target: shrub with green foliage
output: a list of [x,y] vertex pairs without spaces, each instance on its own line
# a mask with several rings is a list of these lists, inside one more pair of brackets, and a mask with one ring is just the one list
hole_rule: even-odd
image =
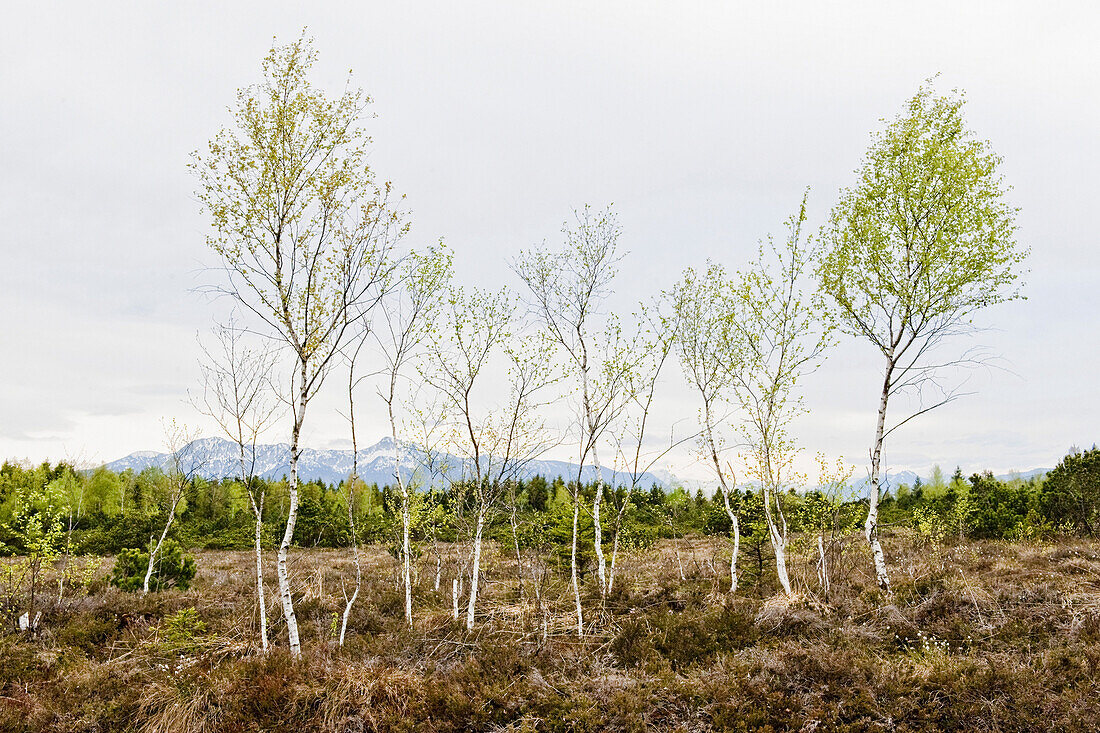
[[1043,516],[1055,524],[1084,535],[1095,536],[1100,528],[1100,450],[1094,446],[1091,450],[1081,452],[1075,451],[1070,453],[1047,475],[1042,487],[1039,501]]
[[[190,556],[184,556],[178,544],[168,539],[163,545],[158,555],[150,582],[150,590],[157,591],[173,587],[183,590],[187,589],[196,573],[196,566],[194,558]],[[149,552],[138,549],[127,549],[120,552],[110,579],[111,584],[123,590],[132,592],[143,589],[149,560]]]

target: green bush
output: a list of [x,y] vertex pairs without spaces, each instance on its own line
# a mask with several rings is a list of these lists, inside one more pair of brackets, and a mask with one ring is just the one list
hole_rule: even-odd
[[200,618],[196,608],[183,608],[164,619],[161,626],[162,645],[166,650],[183,653],[192,652],[198,648],[201,638],[206,632],[206,623]]
[[[175,587],[185,591],[196,573],[196,566],[194,558],[190,556],[184,556],[178,544],[168,539],[163,545],[158,555],[150,581],[150,590],[158,591],[163,589]],[[142,590],[149,560],[149,553],[139,549],[127,549],[121,551],[117,558],[110,582],[121,589],[132,592]]]
[[1053,525],[1064,527],[1082,535],[1095,536],[1100,525],[1100,450],[1094,447],[1086,452],[1071,452],[1047,475],[1040,494],[1039,501],[1042,513]]

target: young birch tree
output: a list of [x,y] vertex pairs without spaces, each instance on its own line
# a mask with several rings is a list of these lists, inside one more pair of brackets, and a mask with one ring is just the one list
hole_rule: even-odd
[[691,387],[698,393],[702,403],[699,409],[699,444],[702,457],[714,469],[726,511],[731,523],[731,538],[733,545],[730,564],[730,594],[735,593],[738,585],[737,563],[740,547],[740,530],[739,517],[730,500],[736,481],[728,461],[724,458],[725,442],[722,428],[728,415],[733,379],[742,366],[743,358],[733,327],[734,299],[734,285],[720,265],[711,263],[702,275],[689,268],[683,274],[680,280],[666,296],[676,318],[676,347],[684,373]]
[[463,461],[457,482],[463,502],[467,491],[472,493],[476,504],[476,516],[474,525],[469,597],[467,605],[467,629],[473,629],[479,583],[482,540],[486,519],[501,487],[492,481],[492,460],[488,420],[476,404],[475,388],[495,353],[501,350],[509,338],[515,307],[507,292],[489,293],[474,289],[452,288],[445,309],[445,325],[431,345],[431,366],[425,373],[425,379],[442,394],[452,422],[451,443]]
[[798,213],[788,221],[788,236],[781,245],[770,238],[759,246],[756,262],[742,274],[735,298],[735,309],[732,315],[733,334],[742,358],[730,375],[734,394],[746,418],[741,430],[749,451],[749,476],[759,483],[768,532],[775,556],[778,579],[787,597],[794,596],[786,562],[790,537],[781,499],[789,482],[798,447],[789,433],[790,422],[804,410],[796,388],[801,377],[817,368],[829,343],[830,333],[814,295],[802,291],[812,264],[810,249],[802,242],[802,227],[806,219],[805,195]]
[[359,535],[356,520],[356,506],[355,501],[360,482],[358,471],[358,447],[355,412],[355,388],[363,377],[357,377],[357,365],[364,346],[371,331],[369,322],[365,321],[361,324],[362,334],[354,344],[347,356],[348,375],[347,388],[348,410],[347,417],[349,424],[352,447],[352,469],[345,483],[344,497],[346,505],[353,563],[355,571],[355,583],[352,593],[349,597],[341,580],[341,586],[345,601],[345,607],[341,617],[338,645],[343,647],[349,618],[362,587],[362,568],[359,552]]
[[598,447],[606,432],[620,415],[629,400],[630,373],[636,353],[613,318],[606,318],[602,332],[599,327],[600,309],[608,296],[619,263],[618,242],[621,230],[616,217],[609,207],[598,214],[586,207],[576,214],[576,227],[563,226],[565,245],[560,251],[534,250],[523,254],[513,265],[514,270],[529,288],[534,312],[544,324],[552,340],[564,350],[570,369],[580,388],[580,403],[577,416],[578,446],[578,477],[573,489],[573,532],[571,556],[571,576],[575,599],[579,636],[584,632],[577,563],[577,550],[581,488],[584,482],[584,465],[590,459],[595,469],[595,494],[593,505],[594,543],[601,596],[607,593],[606,560],[602,544],[601,506],[604,488]]
[[271,396],[270,387],[273,378],[274,356],[270,350],[249,346],[236,322],[231,319],[228,324],[214,328],[216,347],[212,350],[203,345],[204,360],[200,365],[203,381],[203,392],[200,400],[193,400],[200,412],[212,418],[221,430],[237,446],[240,479],[244,485],[254,517],[254,545],[256,568],[256,586],[262,651],[266,652],[269,646],[263,571],[262,536],[266,484],[257,481],[255,474],[257,441],[274,420],[278,404]]
[[213,290],[236,299],[256,320],[252,328],[288,350],[292,364],[288,401],[291,405],[289,511],[277,562],[280,593],[292,656],[300,657],[300,643],[286,562],[297,518],[300,439],[308,405],[317,394],[345,339],[381,296],[393,266],[390,255],[395,242],[407,229],[398,212],[390,206],[390,184],[379,184],[367,161],[368,139],[358,125],[369,99],[359,90],[348,90],[333,100],[311,85],[308,76],[316,57],[310,41],[301,38],[286,46],[274,46],[263,62],[263,82],[239,92],[233,125],[213,137],[205,154],[194,153],[191,168],[201,183],[197,195],[212,220],[214,232],[207,241],[221,260],[226,282]]
[[159,539],[154,543],[151,536],[147,570],[143,583],[143,593],[148,595],[157,557],[166,539],[188,486],[203,464],[203,457],[198,455],[194,442],[199,434],[174,420],[164,423],[165,444],[169,451],[169,455],[166,476],[169,490],[168,501],[169,513]]
[[405,260],[398,285],[390,290],[382,305],[380,323],[372,333],[383,362],[380,372],[381,382],[377,391],[386,406],[393,445],[394,480],[401,496],[402,526],[402,542],[401,553],[406,622],[411,625],[413,620],[411,578],[412,552],[410,533],[411,521],[412,477],[404,478],[401,473],[403,443],[400,436],[402,388],[407,387],[408,369],[422,356],[421,352],[432,331],[446,289],[452,277],[452,253],[441,245],[421,253],[413,252]]
[[[822,234],[827,248],[818,270],[821,289],[830,297],[842,331],[870,342],[884,358],[884,372],[870,457],[869,507],[864,534],[871,548],[878,585],[888,592],[890,583],[878,527],[883,441],[901,425],[958,397],[958,389],[943,385],[944,369],[973,363],[978,358],[973,352],[946,354],[939,348],[952,337],[976,331],[971,318],[980,309],[1019,297],[1019,267],[1029,252],[1016,244],[1015,209],[1005,202],[1007,189],[997,169],[1002,159],[965,127],[962,112],[965,99],[959,92],[936,97],[929,81],[910,99],[904,112],[874,135],[854,187],[843,191]],[[917,394],[920,405],[907,416],[888,427],[887,411],[891,398],[906,391]],[[922,397],[931,388],[933,397]]]
[[[459,484],[463,491],[472,494],[476,511],[466,623],[468,630],[474,627],[479,587],[483,535],[489,515],[510,485],[517,481],[527,464],[546,448],[545,431],[537,415],[537,394],[554,381],[542,351],[512,346],[515,302],[507,292],[491,293],[453,288],[446,307],[445,330],[432,345],[433,367],[427,378],[446,399],[453,426],[451,442],[457,454],[464,459]],[[508,402],[487,410],[477,404],[483,374],[497,355],[506,356],[510,362]]]
[[678,438],[671,432],[668,443],[653,449],[646,449],[652,434],[652,411],[661,375],[675,348],[678,330],[678,314],[674,311],[664,316],[660,315],[659,309],[662,304],[658,302],[650,308],[642,307],[639,320],[643,328],[635,343],[635,352],[639,356],[630,375],[631,383],[626,392],[629,402],[617,436],[618,463],[626,485],[614,488],[613,499],[616,511],[612,532],[612,548],[607,581],[607,592],[611,593],[614,583],[623,519],[630,507],[630,497],[650,470],[670,452],[687,441],[697,437],[697,433]]
[[539,414],[540,409],[549,403],[539,396],[559,380],[554,363],[546,357],[551,348],[542,332],[533,335],[528,333],[515,336],[506,348],[509,362],[509,399],[492,423],[494,479],[503,485],[508,496],[509,520],[517,563],[520,597],[524,592],[523,573],[524,565],[520,548],[517,499],[517,492],[520,480],[525,476],[529,464],[553,445],[545,421]]

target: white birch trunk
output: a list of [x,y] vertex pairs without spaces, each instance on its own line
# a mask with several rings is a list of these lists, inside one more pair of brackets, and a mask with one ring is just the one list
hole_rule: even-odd
[[[355,568],[355,587],[351,597],[347,598],[342,617],[338,645],[343,646],[348,622],[352,608],[361,590],[361,564],[358,549],[357,527],[354,519],[353,494],[357,480],[357,471],[354,471],[348,485],[348,511],[354,564]],[[353,440],[353,451],[355,449]]]
[[178,504],[182,495],[182,489],[180,489],[173,498],[173,501],[167,521],[160,537],[155,546],[151,548],[149,556],[147,571],[144,578],[143,589],[143,594],[147,594],[150,589],[151,576],[153,572],[156,557],[162,546],[165,540],[170,527],[173,522]]
[[[789,598],[793,598],[793,592],[789,577],[787,566],[787,549],[789,542],[787,525],[779,502],[777,486],[764,487],[764,501],[766,522],[768,527],[770,540],[775,554],[777,576],[784,593]],[[771,474],[770,460],[764,469]],[[775,521],[778,514],[779,522]],[[774,514],[772,509],[774,503]]]
[[706,439],[711,452],[711,458],[718,476],[726,512],[731,522],[731,535],[733,543],[730,565],[730,595],[734,594],[738,587],[738,575],[737,566],[740,542],[739,523],[737,514],[733,510],[729,499],[730,490],[726,482],[722,469],[713,432],[713,425],[709,401],[704,401],[704,414]]
[[611,558],[608,577],[607,590],[608,595],[612,592],[614,582],[619,544],[622,525],[622,518],[625,510],[628,504],[629,498],[623,502],[616,519]]
[[602,534],[601,511],[603,493],[602,470],[595,445],[592,451],[593,461],[596,471],[596,487],[593,506],[594,543],[597,565],[597,574],[601,595],[606,597],[607,589],[607,577],[606,562],[602,544]]
[[402,483],[402,518],[403,524],[402,559],[403,563],[402,576],[404,587],[404,610],[407,624],[411,626],[413,622],[411,584],[412,586],[411,571],[411,552],[410,529],[411,522],[410,509],[410,493],[407,486]]
[[818,578],[822,593],[826,603],[828,602],[829,586],[829,580],[826,551],[824,545],[823,537],[819,534],[817,538],[817,543],[819,556],[818,569]]
[[877,419],[875,441],[872,452],[871,475],[868,491],[868,514],[865,526],[865,537],[871,548],[878,586],[885,591],[890,592],[890,584],[884,555],[879,538],[878,519],[878,507],[881,493],[880,484],[881,455],[884,437],[885,420],[893,370],[894,366],[892,352],[887,357],[886,375],[881,396]]
[[479,512],[475,529],[470,591],[467,612],[466,626],[468,631],[473,629],[475,620],[475,612],[479,583],[480,562],[482,545],[482,535],[485,517],[485,508],[483,507]]
[[515,501],[513,499],[510,516],[510,521],[513,539],[514,549],[516,555],[517,567],[518,593],[521,600],[525,597],[524,571],[518,536],[518,522],[517,522]]
[[356,572],[356,584],[352,596],[348,598],[342,616],[338,645],[343,647],[348,622],[352,608],[360,592],[361,586],[361,567],[357,547],[354,550],[354,561]]
[[786,551],[788,543],[788,539],[777,531],[771,531],[771,537],[772,543],[776,558],[777,575],[781,586],[786,596],[789,598],[793,597],[793,592],[788,573]]
[[723,485],[722,490],[725,508],[728,515],[731,521],[731,534],[733,541],[733,548],[731,556],[730,569],[731,582],[730,583],[730,594],[734,594],[738,587],[738,577],[737,564],[739,552],[740,538],[738,517],[733,511],[729,501],[729,493],[727,488]]
[[[606,576],[606,562],[602,545],[602,526],[600,513],[603,493],[602,471],[596,446],[593,442],[591,448],[593,462],[595,469],[595,480],[596,484],[593,505],[594,547],[597,560],[597,574],[601,596],[605,596],[607,591]],[[590,381],[588,371],[587,351],[585,348],[581,367],[583,396],[583,402],[585,413],[584,418],[587,435],[582,436],[582,440],[594,438],[595,427],[592,412],[590,390]],[[578,479],[583,475],[583,454]],[[580,485],[578,485],[578,498],[580,491]],[[577,595],[579,604],[579,591]]]
[[289,505],[287,522],[277,555],[277,569],[280,597],[287,626],[289,644],[292,656],[296,659],[301,658],[301,647],[298,626],[294,610],[287,566],[287,559],[294,532],[299,502],[298,489],[298,469],[300,433],[306,405],[307,365],[303,361],[300,365],[300,377],[301,381],[290,449],[291,457],[290,468]]
[[578,536],[579,524],[579,483],[573,501],[574,507],[572,529],[571,558],[571,578],[574,594],[577,618],[577,637],[583,637],[584,630],[583,619],[583,614],[580,594],[577,561]]
[[269,647],[268,628],[266,610],[266,602],[263,581],[262,542],[262,512],[256,511],[255,534],[256,583],[261,641],[261,649],[266,653]]
[[404,602],[406,622],[411,626],[413,622],[412,609],[411,578],[411,552],[410,529],[411,522],[410,507],[410,492],[408,487],[401,477],[400,470],[401,451],[398,436],[396,418],[393,407],[394,397],[396,386],[396,372],[392,372],[391,377],[389,397],[387,401],[388,412],[391,426],[391,436],[394,446],[394,476],[400,490],[402,498],[402,579],[404,586]]

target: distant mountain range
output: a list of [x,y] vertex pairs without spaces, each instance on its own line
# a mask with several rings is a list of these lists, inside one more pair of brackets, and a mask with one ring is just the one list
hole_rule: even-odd
[[[211,479],[236,476],[240,474],[237,443],[218,437],[193,440],[181,453],[185,469],[193,464],[196,474]],[[300,455],[299,474],[303,480],[320,480],[333,485],[342,481],[352,472],[352,450],[321,450],[305,448]],[[392,481],[394,472],[394,441],[388,437],[367,448],[358,450],[358,473],[365,482],[383,485]],[[257,445],[256,474],[269,479],[277,479],[290,473],[290,451],[288,443]],[[693,493],[698,490],[712,496],[717,487],[716,481],[681,480],[666,470],[643,474],[640,484],[644,489],[656,484],[667,490],[681,486]],[[105,465],[111,470],[120,471],[130,468],[137,472],[152,466],[165,468],[169,465],[170,453],[144,451],[134,453]],[[552,479],[560,476],[567,479],[577,475],[577,464],[552,460],[534,460],[525,466],[520,478],[527,479],[537,475]],[[423,449],[413,443],[400,442],[402,476],[407,479],[425,464]],[[903,484],[913,487],[918,475],[910,470],[884,472],[883,490],[892,494]],[[448,466],[452,475],[461,473],[462,459],[444,453],[440,462]],[[1016,478],[1027,479],[1044,474],[1050,469],[1040,469],[997,476],[1001,480]],[[602,478],[607,484],[618,485],[625,483],[623,476],[606,467],[602,469]],[[870,479],[864,478],[853,482],[850,493],[854,496],[864,496]],[[595,466],[586,466],[583,475],[585,482],[596,478]]]
[[[194,466],[195,473],[209,480],[240,475],[239,450],[236,443],[219,437],[196,439],[181,451],[181,462],[185,471]],[[299,476],[304,480],[319,480],[332,484],[341,482],[351,474],[354,453],[350,450],[321,450],[306,448],[301,451],[298,464]],[[358,451],[358,475],[367,483],[388,484],[394,479],[395,442],[388,437],[371,446]],[[269,479],[277,479],[290,474],[290,445],[285,443],[256,446],[256,475]],[[141,451],[105,465],[115,472],[130,469],[139,472],[149,467],[167,468],[172,454],[166,452]],[[560,476],[567,479],[577,475],[577,464],[552,460],[535,460],[526,464],[520,474],[524,480],[538,475],[550,479]],[[401,474],[407,480],[426,463],[423,449],[412,443],[400,442]],[[452,455],[444,454],[439,462],[450,467],[451,475],[459,475],[464,461]],[[651,473],[645,473],[639,485],[647,488],[655,483],[667,489],[674,484]],[[624,483],[623,476],[603,467],[601,474],[607,484],[620,485]],[[583,476],[586,482],[596,478],[595,466],[585,466]]]
[[[906,470],[893,473],[888,471],[884,478],[882,486],[884,493],[894,494],[899,486],[905,485],[912,489],[919,475],[911,471]],[[1025,480],[1043,475],[1051,469],[1040,468],[1024,472],[1015,472],[994,476],[1000,480],[1005,481],[1018,478]],[[864,495],[870,482],[870,478],[866,478],[853,483],[852,492],[858,495]],[[927,486],[929,479],[921,477],[921,482]],[[967,480],[973,472],[966,474]]]

